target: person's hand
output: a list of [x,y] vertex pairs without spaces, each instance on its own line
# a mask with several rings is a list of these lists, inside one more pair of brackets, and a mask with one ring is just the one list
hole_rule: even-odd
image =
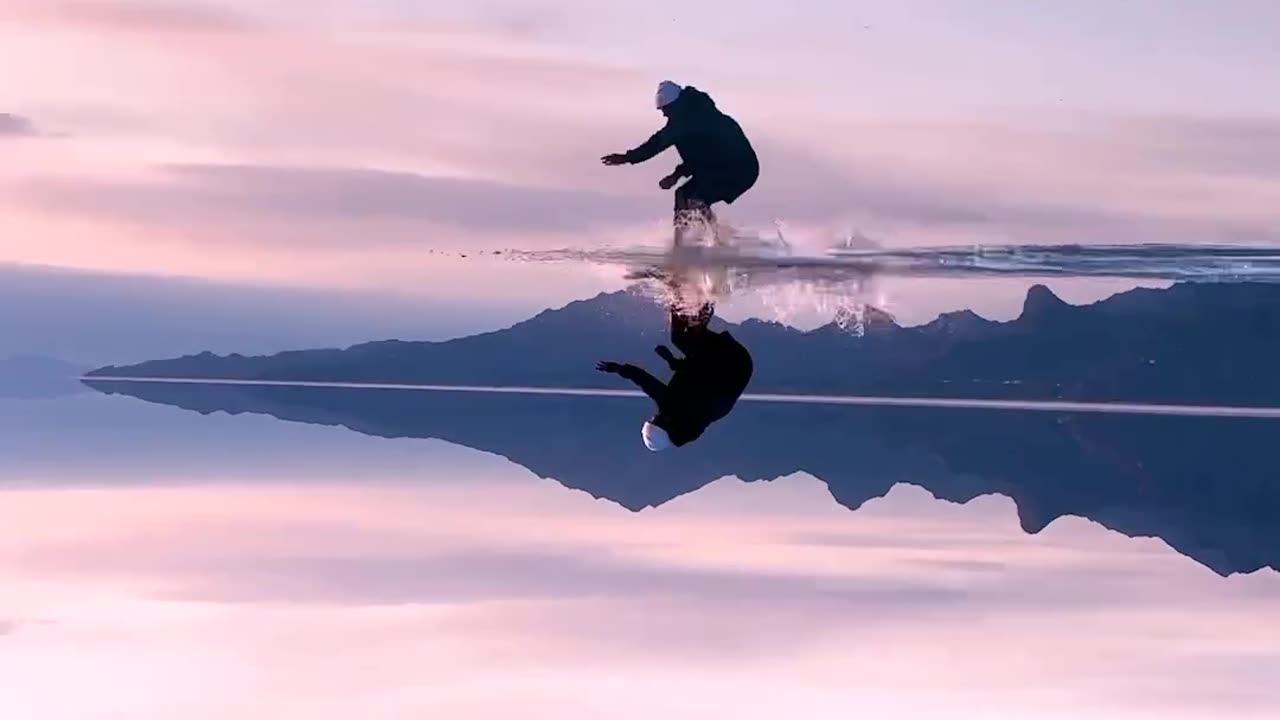
[[661,189],[666,190],[670,190],[680,180],[679,176],[672,174],[661,179],[658,184]]
[[655,351],[661,358],[669,363],[673,362],[675,359],[671,350],[666,345],[659,345],[655,347]]
[[618,363],[609,361],[601,361],[597,363],[596,369],[602,372],[612,374],[616,374],[620,372],[622,368],[622,365]]
[[625,164],[627,163],[627,159],[624,154],[616,153],[606,155],[601,158],[603,164],[607,166],[615,166]]

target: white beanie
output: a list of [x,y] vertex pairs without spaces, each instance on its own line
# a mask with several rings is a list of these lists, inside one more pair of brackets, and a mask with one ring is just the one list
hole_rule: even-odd
[[677,84],[669,80],[660,82],[655,97],[655,105],[659,110],[677,99],[683,88]]
[[650,451],[657,452],[669,448],[671,444],[670,438],[665,430],[653,424],[652,422],[646,421],[643,426],[642,431],[642,435],[645,445]]

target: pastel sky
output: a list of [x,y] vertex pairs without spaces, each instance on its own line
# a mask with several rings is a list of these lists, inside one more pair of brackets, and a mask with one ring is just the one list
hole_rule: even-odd
[[[501,249],[663,242],[671,198],[654,184],[675,162],[665,157],[639,168],[603,168],[597,157],[637,144],[661,123],[651,101],[656,81],[667,77],[704,88],[743,123],[759,148],[764,170],[758,187],[726,213],[735,226],[767,229],[781,219],[801,244],[824,245],[855,228],[885,244],[1079,241],[1264,242],[1280,233],[1280,97],[1270,90],[1280,55],[1274,36],[1280,9],[1265,0],[1205,3],[1192,0],[1084,1],[1058,6],[1005,1],[747,3],[737,2],[486,2],[167,0],[0,0],[0,154],[0,262],[145,276],[178,275],[224,283],[442,299],[531,309],[622,286],[618,276],[586,268],[528,267],[477,254]],[[892,286],[908,322],[968,304],[964,291]],[[1024,285],[999,290],[991,313],[1011,315]]]
[[1224,579],[1154,539],[1129,539],[1078,518],[1063,518],[1035,536],[1022,533],[1012,501],[992,496],[953,506],[905,485],[853,512],[836,505],[821,482],[804,474],[745,485],[730,477],[655,509],[636,514],[536,476],[505,459],[436,441],[374,439],[337,428],[289,424],[258,416],[201,415],[116,397],[89,395],[52,401],[0,401],[0,526],[0,717],[65,719],[445,717],[454,718],[685,717],[729,710],[733,717],[1047,718],[1102,717],[1119,720],[1276,717],[1280,698],[1272,680],[1280,669],[1280,576],[1268,571]]

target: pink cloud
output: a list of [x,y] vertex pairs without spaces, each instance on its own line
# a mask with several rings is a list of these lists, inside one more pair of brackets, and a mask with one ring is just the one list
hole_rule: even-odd
[[9,113],[0,113],[0,137],[10,136],[15,137],[34,136],[39,134],[33,122],[29,119],[22,116]]
[[247,15],[221,5],[183,0],[174,1],[156,0],[14,0],[8,12],[25,22],[58,27],[78,27],[100,32],[197,33],[216,32],[240,32],[260,27]]
[[[1218,715],[1269,709],[1278,701],[1232,658],[1255,670],[1274,663],[1275,635],[1261,619],[1275,614],[1274,574],[1221,580],[1155,541],[1126,539],[1083,521],[1065,519],[1034,538],[1020,532],[1011,502],[990,497],[957,507],[902,488],[852,514],[834,505],[820,484],[804,476],[748,485],[726,480],[653,511],[632,515],[537,480],[508,484],[486,466],[483,479],[461,463],[431,484],[372,478],[361,465],[362,487],[271,484],[7,493],[0,516],[15,531],[0,543],[0,570],[14,611],[52,613],[59,624],[6,639],[25,662],[3,667],[20,691],[0,697],[0,710],[23,710],[54,679],[64,688],[93,688],[94,678],[167,674],[162,688],[123,682],[97,708],[208,707],[209,687],[223,688],[223,714],[344,714],[349,708],[314,702],[317,685],[334,688],[336,701],[395,714],[412,705],[501,715],[530,697],[550,717],[601,704],[639,682],[656,692],[623,708],[625,717],[645,717],[712,700],[742,716],[776,717],[779,708],[805,708],[805,717],[843,717],[851,703],[915,716],[1069,717],[1081,707],[1104,707],[1114,717],[1178,717],[1179,708],[1215,706]],[[70,714],[83,693],[63,692],[58,707]],[[878,539],[874,542],[813,542],[813,536]],[[258,659],[251,679],[243,674],[243,657]]]
[[32,182],[27,189],[29,199],[54,211],[97,214],[141,221],[171,224],[216,221],[229,217],[278,217],[297,222],[362,222],[381,218],[400,219],[491,232],[500,231],[536,233],[540,231],[582,229],[605,224],[633,223],[647,219],[646,203],[638,198],[592,191],[547,189],[485,180],[441,177],[358,168],[188,164],[165,167],[157,179],[118,182],[53,178]]

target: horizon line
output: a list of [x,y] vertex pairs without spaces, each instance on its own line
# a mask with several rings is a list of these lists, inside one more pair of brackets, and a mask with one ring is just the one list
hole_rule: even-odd
[[[1116,402],[1100,402],[1045,400],[1007,400],[972,398],[948,398],[811,394],[744,393],[739,400],[750,402],[881,407],[906,407],[1080,413],[1280,419],[1280,407],[1258,407]],[[383,390],[427,392],[449,392],[596,397],[646,397],[642,391],[616,389],[521,386],[493,386],[325,381],[103,376],[80,376],[79,382],[169,384]]]

